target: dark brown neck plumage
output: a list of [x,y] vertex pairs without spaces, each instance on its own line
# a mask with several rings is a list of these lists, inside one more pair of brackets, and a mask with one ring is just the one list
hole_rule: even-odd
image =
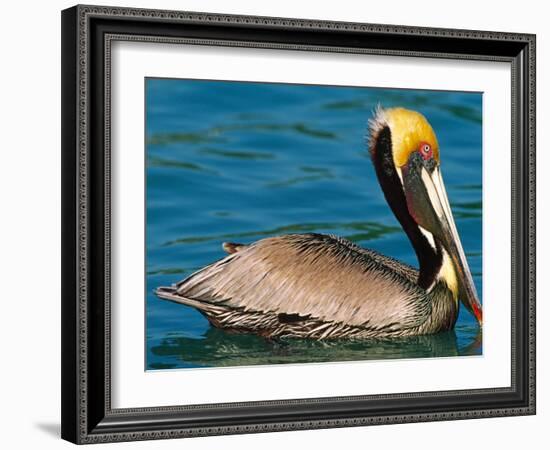
[[388,126],[384,126],[379,132],[370,150],[372,159],[378,179],[387,202],[407,235],[416,253],[419,263],[419,274],[418,285],[424,289],[428,289],[433,283],[442,265],[442,254],[441,247],[436,243],[436,249],[434,249],[415,221],[409,213],[401,180],[398,175],[393,161],[392,152],[391,132]]

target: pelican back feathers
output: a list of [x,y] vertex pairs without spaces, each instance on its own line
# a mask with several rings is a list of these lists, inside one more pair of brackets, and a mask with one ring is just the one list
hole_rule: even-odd
[[[250,332],[271,337],[287,336],[317,338],[346,337],[367,337],[418,334],[439,331],[439,322],[433,316],[433,296],[416,284],[418,272],[411,267],[370,250],[362,248],[344,239],[329,235],[313,234],[294,234],[264,239],[251,244],[200,270],[174,286],[156,290],[159,297],[192,306],[202,312],[214,326],[240,332]],[[448,291],[442,290],[440,295],[445,296]]]

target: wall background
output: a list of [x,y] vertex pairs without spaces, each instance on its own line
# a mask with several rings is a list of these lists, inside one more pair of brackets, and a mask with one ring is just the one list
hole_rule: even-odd
[[[69,448],[70,444],[59,439],[60,357],[60,123],[60,10],[73,5],[73,1],[54,0],[49,2],[10,2],[2,8],[0,92],[1,133],[0,188],[2,211],[0,223],[0,266],[2,293],[0,315],[1,361],[0,412],[3,425],[0,440],[5,448],[17,448],[35,445],[43,449]],[[546,148],[550,142],[546,125],[550,120],[548,79],[550,72],[547,56],[550,36],[543,4],[533,0],[489,2],[467,0],[444,4],[434,1],[355,2],[348,0],[328,3],[284,0],[266,2],[207,0],[131,0],[102,2],[98,4],[306,18],[537,33],[538,37],[538,168],[539,174],[538,197],[542,199],[549,186],[543,172],[550,162]],[[315,447],[320,448],[359,445],[375,448],[388,445],[392,447],[461,449],[467,446],[486,448],[529,446],[536,448],[550,418],[550,394],[547,386],[549,354],[545,349],[550,333],[546,327],[538,326],[538,416],[297,432],[119,444],[117,448],[179,448],[202,449],[215,447],[230,449]],[[541,284],[549,268],[543,252],[550,248],[545,232],[549,209],[539,200],[538,211],[538,271]],[[538,309],[539,325],[550,312],[543,287],[539,293]]]

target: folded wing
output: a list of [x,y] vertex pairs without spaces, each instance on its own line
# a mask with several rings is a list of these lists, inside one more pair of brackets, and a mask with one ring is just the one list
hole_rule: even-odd
[[171,295],[189,299],[196,303],[207,302],[212,309],[217,306],[230,308],[245,313],[278,315],[285,318],[311,318],[319,321],[333,322],[376,330],[382,329],[396,331],[418,326],[425,322],[431,311],[431,305],[424,291],[415,284],[418,273],[413,268],[372,251],[363,249],[348,241],[334,236],[315,234],[300,234],[269,238],[258,241],[202,269],[176,285]]

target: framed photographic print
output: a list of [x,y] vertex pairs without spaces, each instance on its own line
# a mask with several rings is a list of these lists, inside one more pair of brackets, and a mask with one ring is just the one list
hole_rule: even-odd
[[76,6],[62,12],[62,185],[63,189],[62,396],[62,437],[76,443],[86,443],[535,414],[535,35],[89,6]]

